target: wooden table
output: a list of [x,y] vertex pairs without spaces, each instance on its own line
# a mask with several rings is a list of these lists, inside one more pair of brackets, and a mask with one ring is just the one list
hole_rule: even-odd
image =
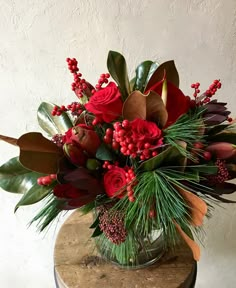
[[92,222],[92,215],[81,216],[76,210],[67,220],[63,225],[60,230],[56,241],[54,253],[55,273],[55,277],[56,287],[61,288],[152,288],[193,288],[195,284],[197,269],[196,262],[192,259],[192,254],[188,247],[184,244],[179,247],[174,254],[168,253],[164,256],[155,264],[144,269],[134,270],[125,270],[104,261],[100,257],[96,252],[95,246],[93,241],[90,237],[93,230],[88,229]]

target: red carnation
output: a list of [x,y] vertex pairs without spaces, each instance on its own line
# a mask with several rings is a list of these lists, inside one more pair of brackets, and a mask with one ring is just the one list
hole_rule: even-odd
[[109,123],[113,121],[119,117],[121,115],[122,111],[122,107],[123,105],[120,92],[118,88],[114,82],[110,82],[106,87],[94,93],[87,104],[85,104],[85,108],[90,112],[94,114],[97,118],[105,122]]
[[126,176],[126,171],[122,168],[115,166],[112,169],[105,173],[104,178],[104,185],[106,193],[109,197],[116,197],[121,199],[124,195],[125,187],[127,185]]

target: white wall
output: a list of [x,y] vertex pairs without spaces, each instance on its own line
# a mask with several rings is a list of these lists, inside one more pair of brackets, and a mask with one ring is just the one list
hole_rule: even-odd
[[[78,57],[79,65],[86,78],[94,82],[102,72],[106,71],[106,58],[108,50],[116,50],[125,54],[131,72],[141,60],[154,59],[160,62],[166,60],[175,59],[181,78],[181,86],[187,95],[191,93],[190,84],[200,80],[203,89],[216,78],[220,78],[224,85],[217,97],[226,102],[236,115],[236,75],[236,0],[230,0],[155,0],[121,0],[117,1],[107,0],[68,0],[64,1],[48,0],[0,0],[0,133],[17,137],[27,131],[37,131],[36,110],[42,100],[66,104],[75,99],[70,89],[71,78],[66,68],[65,57]],[[12,210],[19,199],[18,195],[2,192],[0,198],[0,288],[54,288],[53,275],[53,248],[56,232],[62,222],[58,225],[57,229],[53,227],[47,234],[37,234],[34,227],[29,228],[25,227],[40,206],[19,210],[15,216]],[[236,287],[235,271],[236,261],[236,234],[235,205],[227,205],[217,209],[213,219],[206,223],[205,229],[207,234],[198,271],[197,288],[219,287],[230,288]],[[17,154],[17,149],[0,142],[0,164]]]

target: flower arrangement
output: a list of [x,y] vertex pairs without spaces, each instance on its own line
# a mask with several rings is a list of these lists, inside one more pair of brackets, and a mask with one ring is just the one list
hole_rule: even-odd
[[192,250],[194,259],[199,261],[200,249],[193,236],[200,237],[204,216],[210,216],[214,202],[233,202],[221,196],[236,191],[236,185],[227,181],[236,178],[236,134],[235,123],[230,116],[225,103],[219,102],[213,97],[221,85],[220,80],[215,80],[206,91],[200,94],[199,83],[192,84],[193,97],[186,96],[179,88],[179,76],[173,60],[160,65],[151,61],[144,61],[136,69],[134,78],[129,81],[125,58],[118,52],[110,51],[107,60],[108,73],[101,75],[95,87],[82,77],[76,59],[67,59],[68,67],[74,78],[72,89],[78,97],[77,101],[65,106],[59,106],[44,102],[38,107],[38,119],[40,127],[47,133],[46,137],[37,132],[26,133],[17,139],[1,135],[0,139],[20,147],[20,156],[11,159],[0,167],[0,187],[7,191],[24,194],[14,210],[24,205],[29,205],[44,199],[44,205],[41,211],[33,218],[32,222],[37,221],[40,231],[44,230],[62,211],[79,208],[85,214],[96,208],[95,222],[91,223],[92,237],[98,237],[106,248],[123,262],[137,252],[134,244],[137,240],[137,234],[148,235],[153,228],[161,230],[166,248],[174,247],[178,241],[179,237],[183,238]]

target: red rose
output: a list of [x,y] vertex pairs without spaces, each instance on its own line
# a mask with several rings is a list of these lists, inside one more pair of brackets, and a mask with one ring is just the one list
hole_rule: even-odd
[[114,167],[104,174],[104,185],[106,193],[109,197],[116,197],[121,199],[124,196],[123,193],[125,189],[126,191],[125,187],[127,183],[126,180],[126,171],[122,168],[118,167]]
[[82,150],[86,151],[89,155],[93,156],[95,155],[97,150],[101,143],[100,139],[96,132],[93,129],[93,128],[84,124],[78,124],[78,125],[71,128],[66,132],[63,141],[67,144],[75,144],[75,143],[80,146]]
[[122,113],[122,107],[123,105],[120,92],[118,88],[114,82],[110,82],[106,87],[94,93],[87,104],[85,104],[85,108],[90,112],[94,114],[97,118],[105,122],[109,123],[118,118]]
[[133,140],[133,142],[137,143],[138,147],[141,148],[145,143],[149,143],[150,145],[155,146],[162,144],[162,132],[154,122],[152,122],[145,120],[137,118],[130,123],[131,131],[131,137]]
[[[167,102],[166,107],[168,114],[168,119],[166,125],[166,127],[174,123],[181,115],[187,113],[190,108],[190,98],[185,96],[182,91],[173,84],[172,83],[168,81],[167,84]],[[153,85],[147,92],[152,90],[160,95],[161,95],[162,91],[162,87],[164,80],[162,80]]]

